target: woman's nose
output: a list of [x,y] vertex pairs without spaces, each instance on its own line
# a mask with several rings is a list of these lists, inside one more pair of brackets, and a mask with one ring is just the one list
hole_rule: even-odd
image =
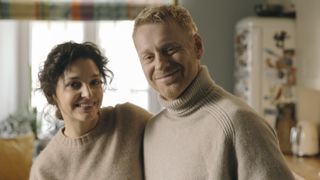
[[81,89],[81,93],[82,97],[91,97],[92,95],[92,90],[90,86],[86,84],[84,85],[83,85]]

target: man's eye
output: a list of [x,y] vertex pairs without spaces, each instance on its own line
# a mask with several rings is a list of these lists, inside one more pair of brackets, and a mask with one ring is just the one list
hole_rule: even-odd
[[171,55],[177,52],[179,48],[177,47],[169,47],[165,49],[165,52],[167,55]]
[[146,55],[148,56],[144,56],[143,59],[144,62],[151,62],[154,58],[154,56],[150,55]]
[[168,48],[167,51],[168,54],[175,52],[175,48],[171,47],[172,48]]

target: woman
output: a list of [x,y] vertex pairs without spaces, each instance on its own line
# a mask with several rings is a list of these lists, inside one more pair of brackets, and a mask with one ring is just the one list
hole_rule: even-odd
[[56,116],[64,121],[65,126],[55,135],[45,149],[40,153],[32,167],[30,178],[31,180],[70,179],[83,179],[87,180],[112,179],[118,180],[127,179],[143,179],[141,149],[143,133],[146,121],[150,118],[151,114],[141,108],[129,103],[118,105],[114,107],[100,108],[103,96],[103,87],[107,82],[107,78],[112,78],[112,72],[106,67],[107,60],[95,45],[88,42],[80,44],[72,42],[68,42],[58,45],[50,52],[45,62],[43,69],[39,72],[40,87],[47,99],[48,103],[57,106]]

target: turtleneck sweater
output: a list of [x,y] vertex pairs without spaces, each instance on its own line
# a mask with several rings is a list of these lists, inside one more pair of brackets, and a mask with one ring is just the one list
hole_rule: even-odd
[[165,108],[150,120],[147,125],[144,138],[144,154],[145,176],[147,180],[232,180],[236,179],[243,180],[257,180],[284,179],[289,180],[294,179],[292,174],[286,164],[283,156],[280,150],[277,138],[275,132],[268,123],[251,108],[239,99],[221,88],[212,80],[206,67],[202,65],[201,70],[195,79],[183,94],[175,100],[171,101],[167,101],[159,96],[159,102]]
[[101,108],[101,116],[95,128],[86,134],[78,138],[68,138],[63,133],[63,129],[59,130],[57,134],[53,137],[49,143],[36,159],[32,167],[30,178],[32,180],[121,180],[139,180],[143,179],[142,152],[142,142],[145,125],[147,121],[151,116],[148,112],[130,103],[126,103],[113,107]]

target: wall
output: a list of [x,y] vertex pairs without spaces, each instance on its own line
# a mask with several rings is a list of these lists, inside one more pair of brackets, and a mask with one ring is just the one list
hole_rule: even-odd
[[230,92],[233,92],[234,77],[233,72],[234,60],[233,41],[235,25],[239,20],[245,17],[254,15],[254,5],[264,2],[261,0],[248,0],[244,1],[224,0],[203,0],[199,1],[191,0],[181,0],[178,2],[189,10],[198,26],[199,32],[204,43],[205,51],[202,63],[208,66],[211,74],[216,82]]
[[296,0],[297,18],[297,57],[299,61],[300,71],[297,72],[300,74],[298,81],[300,85],[299,94],[299,116],[300,120],[305,120],[317,122],[320,126],[320,70],[319,72],[320,64],[320,53],[319,49],[320,45],[320,13],[319,9],[320,5],[320,0],[310,0],[306,1],[300,0]]
[[298,101],[299,101],[298,108],[298,116],[299,120],[303,120],[312,121],[318,123],[320,126],[320,93],[319,91],[306,87],[302,86],[299,88],[299,92]]

